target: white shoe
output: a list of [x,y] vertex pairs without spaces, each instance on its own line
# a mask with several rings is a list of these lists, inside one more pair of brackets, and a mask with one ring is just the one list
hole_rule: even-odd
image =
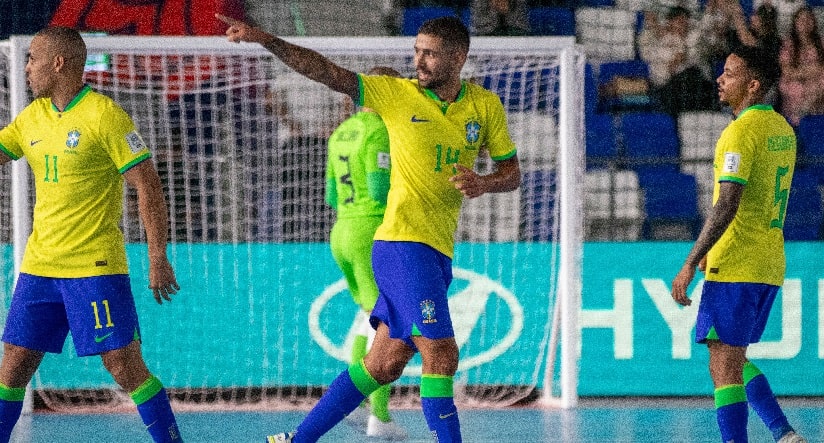
[[383,422],[374,415],[370,415],[368,419],[367,432],[367,436],[381,438],[387,440],[403,440],[407,438],[407,431],[394,421],[387,422]]
[[367,426],[370,413],[367,407],[360,406],[346,416],[345,420],[350,424],[355,427],[359,428],[363,428]]
[[290,443],[293,441],[294,433],[291,432],[287,433],[279,433],[281,434],[267,436],[266,443]]
[[790,431],[780,438],[777,443],[807,443],[807,440],[805,438],[793,431]]

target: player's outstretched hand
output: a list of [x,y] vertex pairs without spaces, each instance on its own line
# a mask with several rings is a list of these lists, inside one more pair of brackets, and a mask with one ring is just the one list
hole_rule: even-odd
[[235,19],[219,14],[215,14],[216,18],[229,26],[226,31],[227,39],[231,42],[239,43],[240,42],[249,42],[263,44],[271,38],[271,35],[260,29],[252,26],[240,20]]
[[171,295],[176,294],[180,288],[177,282],[173,268],[166,257],[160,258],[150,258],[149,275],[149,289],[151,289],[154,297],[158,304],[162,304],[163,300],[172,301]]
[[450,181],[454,183],[456,189],[462,192],[463,195],[469,198],[475,198],[487,192],[484,186],[483,178],[472,170],[460,164],[454,164],[456,174],[449,178]]

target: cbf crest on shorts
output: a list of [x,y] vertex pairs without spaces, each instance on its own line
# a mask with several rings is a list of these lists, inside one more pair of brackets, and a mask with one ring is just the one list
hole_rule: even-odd
[[437,323],[435,303],[431,300],[427,299],[421,302],[420,304],[423,321],[424,324],[428,324]]

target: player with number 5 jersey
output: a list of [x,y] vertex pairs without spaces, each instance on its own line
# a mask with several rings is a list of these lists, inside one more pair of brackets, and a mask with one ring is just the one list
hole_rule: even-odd
[[785,270],[785,260],[782,229],[788,203],[789,189],[795,167],[796,149],[796,139],[792,129],[784,118],[769,105],[755,104],[744,109],[722,133],[717,143],[714,161],[714,179],[713,201],[718,201],[721,185],[725,182],[741,184],[747,191],[742,196],[737,214],[721,237],[709,252],[707,258],[708,268],[706,279],[710,281],[763,283],[778,286],[783,285]]
[[4,350],[0,364],[0,442],[7,442],[22,410],[26,387],[46,353],[60,353],[70,332],[78,356],[98,355],[116,382],[131,396],[151,437],[157,442],[178,442],[182,439],[164,386],[147,368],[142,356],[140,331],[134,297],[131,290],[124,238],[119,226],[122,216],[124,180],[137,191],[139,212],[145,227],[149,258],[149,286],[157,302],[169,301],[179,288],[167,255],[168,217],[161,181],[152,163],[150,150],[138,133],[131,118],[115,102],[82,83],[87,52],[83,39],[75,29],[51,26],[38,32],[31,41],[25,75],[35,98],[8,126],[0,130],[0,164],[25,157],[32,170],[35,188],[33,223],[3,331]]
[[796,137],[789,123],[763,99],[777,81],[781,71],[760,48],[743,46],[733,50],[726,60],[722,74],[717,79],[720,101],[732,109],[734,119],[722,133],[716,145],[714,161],[714,179],[713,208],[679,272],[672,283],[672,297],[680,305],[691,305],[687,290],[697,269],[706,272],[695,326],[696,342],[706,344],[709,352],[709,372],[713,382],[717,421],[723,442],[747,443],[748,407],[752,407],[779,443],[801,443],[805,441],[788,422],[764,374],[747,356],[748,346],[761,340],[772,306],[786,275],[783,228],[790,188],[796,162]]

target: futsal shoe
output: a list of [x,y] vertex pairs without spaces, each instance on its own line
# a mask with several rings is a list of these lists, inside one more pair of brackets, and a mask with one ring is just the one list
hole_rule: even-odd
[[383,422],[374,415],[370,415],[368,419],[367,432],[367,436],[396,441],[406,439],[408,434],[406,430],[395,422],[393,421],[387,422]]
[[779,439],[777,443],[807,443],[807,440],[805,438],[793,431],[790,431],[784,435],[781,439]]
[[267,436],[266,443],[292,443],[294,435],[293,431],[288,433],[282,433],[275,435]]

